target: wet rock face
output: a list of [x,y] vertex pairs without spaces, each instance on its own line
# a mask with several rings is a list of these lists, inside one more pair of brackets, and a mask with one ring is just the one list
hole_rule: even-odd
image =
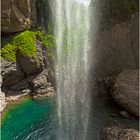
[[[131,15],[131,18],[124,21],[122,21],[116,22],[118,21],[113,22],[111,17],[109,18],[104,17],[105,21],[103,21],[100,25],[97,17],[97,23],[94,24],[95,20],[94,18],[92,25],[91,23],[91,28],[92,40],[91,42],[92,48],[89,55],[91,55],[93,65],[91,65],[92,75],[98,77],[102,78],[111,75],[120,73],[122,70],[127,69],[133,69],[138,68],[139,64],[139,53],[138,55],[139,49],[139,45],[138,36],[139,38],[138,32],[139,28],[138,21],[138,13],[134,13],[136,14]],[[109,15],[112,12],[108,11]],[[108,27],[103,27],[106,26]]]
[[138,131],[133,129],[124,129],[120,127],[114,126],[110,127],[107,127],[102,129],[101,133],[100,140],[139,140],[140,136],[139,138],[140,135]]
[[30,57],[31,56],[26,56],[18,52],[16,54],[17,66],[24,74],[26,76],[34,75],[34,74],[42,72],[47,66],[47,56],[46,52],[47,52],[46,48],[40,43],[41,44],[36,44],[37,50],[36,58]]
[[45,68],[40,74],[34,77],[29,77],[28,79],[33,88],[33,94],[38,94],[42,95],[43,93],[43,95],[52,94],[53,95],[55,93],[51,83],[48,81],[48,72]]
[[137,70],[128,70],[121,72],[116,79],[116,81],[113,87],[113,92],[111,92],[111,94],[114,99],[119,105],[132,114],[136,116],[140,115],[139,114],[139,71]]
[[[49,82],[48,77],[48,70],[47,68],[39,69],[39,68],[38,65],[32,64],[30,65],[25,65],[30,62],[24,63],[25,68],[26,66],[26,70],[29,69],[30,71],[30,73],[26,73],[29,72],[22,69],[23,66],[21,67],[17,64],[13,62],[9,62],[5,60],[2,60],[2,91],[0,94],[0,98],[1,104],[0,109],[1,107],[0,113],[4,109],[6,105],[6,100],[16,100],[20,97],[23,96],[29,95],[33,97],[44,96],[42,97],[46,96],[46,97],[55,95],[55,92],[53,87],[51,83]],[[36,69],[37,67],[38,69]],[[5,97],[6,99],[5,101]]]
[[18,66],[22,71],[25,75],[31,75],[36,73],[40,71],[41,71],[40,63],[36,61],[38,60],[35,59],[27,56],[19,55],[19,56],[17,60],[17,64]]
[[18,83],[19,82],[24,78],[24,74],[20,71],[20,69],[18,70],[16,66],[16,63],[14,62],[10,62],[6,60],[2,59],[1,64],[1,68],[2,82],[2,88],[4,87],[8,87]]
[[36,25],[36,5],[35,0],[5,0],[7,1],[3,0],[1,2],[2,9],[1,14],[1,29],[2,35],[8,35],[13,33],[16,32],[22,31]]

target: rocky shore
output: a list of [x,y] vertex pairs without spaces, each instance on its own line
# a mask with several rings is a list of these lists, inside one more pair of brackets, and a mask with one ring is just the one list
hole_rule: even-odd
[[129,113],[134,116],[138,117],[139,115],[139,70],[137,69],[126,69],[128,70],[124,70],[118,74],[114,75],[115,76],[110,76],[103,79],[98,80],[99,91],[103,96],[107,96],[108,95],[112,97],[112,101],[113,99],[118,105],[118,106],[122,108],[122,109],[120,112],[121,115],[124,116],[128,116]]
[[118,123],[110,120],[106,122],[104,127],[101,129],[100,134],[100,140],[139,140],[140,138],[140,134],[137,130],[133,129],[129,129],[125,128]]
[[[32,58],[23,56],[17,58],[16,62],[11,62],[7,60],[3,59],[2,60],[1,72],[2,74],[2,91],[0,95],[1,95],[1,102],[2,104],[1,111],[3,110],[9,100],[19,100],[17,99],[23,96],[27,96],[27,95],[32,97],[43,96],[53,96],[55,93],[54,88],[49,80],[49,77],[51,77],[51,75],[49,75],[48,69],[46,64],[47,60],[43,57],[42,53],[39,52],[38,54],[40,54],[38,56],[40,59],[38,63]],[[39,50],[42,51],[44,50]],[[42,62],[44,61],[45,63]]]
[[[41,1],[28,0],[24,0],[20,1],[16,0],[12,1],[13,0],[2,1],[2,26],[1,30],[2,34],[1,62],[1,91],[0,95],[1,107],[0,112],[5,108],[8,101],[13,101],[17,100],[21,97],[26,96],[34,97],[43,96],[52,96],[55,94],[54,87],[52,83],[54,80],[52,66],[49,55],[52,56],[53,52],[49,52],[48,46],[50,47],[54,46],[54,40],[52,35],[46,36],[42,30],[40,31],[37,24],[38,20],[38,15],[39,11],[37,6],[41,4]],[[34,31],[34,29],[38,31]]]

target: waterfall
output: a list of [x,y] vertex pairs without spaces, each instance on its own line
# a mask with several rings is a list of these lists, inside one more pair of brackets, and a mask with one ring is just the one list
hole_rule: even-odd
[[56,38],[57,49],[56,52],[57,56],[55,62],[56,66],[55,70],[56,74],[57,94],[58,107],[59,129],[57,140],[86,140],[86,133],[88,125],[89,106],[90,102],[89,91],[89,86],[88,75],[89,67],[88,52],[90,48],[89,39],[89,31],[90,27],[89,14],[89,6],[90,0],[54,0],[52,5],[54,5],[52,10],[54,19],[54,34]]

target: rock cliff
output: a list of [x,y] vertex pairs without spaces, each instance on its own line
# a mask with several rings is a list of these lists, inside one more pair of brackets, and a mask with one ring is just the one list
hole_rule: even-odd
[[36,11],[36,1],[34,0],[2,0],[1,3],[2,8],[1,15],[1,29],[2,35],[8,35],[17,32],[22,31],[31,27],[37,26],[36,25],[37,20]]
[[126,110],[136,116],[139,116],[139,71],[137,70],[126,70],[122,72],[121,72],[116,79],[115,83],[113,87],[113,91],[111,93],[112,96],[117,103]]
[[[49,62],[50,58],[48,55],[53,55],[52,51],[50,54],[48,47],[47,49],[47,46],[51,47],[51,45],[54,45],[53,36],[49,35],[45,35],[45,34],[39,31],[25,31],[12,36],[11,36],[9,40],[4,41],[4,37],[3,40],[3,46],[1,50],[1,57],[2,55],[1,64],[2,86],[2,90],[5,94],[6,98],[6,100],[10,100],[13,98],[14,100],[19,97],[24,95],[37,96],[50,96],[55,94],[50,78],[51,76],[50,72],[51,66]],[[6,101],[5,100],[4,96],[1,96],[2,101]]]
[[126,69],[133,69],[138,68],[139,64],[139,52],[138,29],[139,25],[138,20],[139,18],[137,0],[135,2],[132,0],[125,1],[117,0],[106,0],[108,1],[95,0],[93,3],[91,11],[92,11],[91,20],[91,38],[92,48],[90,52],[91,58],[92,56],[92,61],[91,70],[94,77],[102,78],[110,75],[117,74],[123,70]]

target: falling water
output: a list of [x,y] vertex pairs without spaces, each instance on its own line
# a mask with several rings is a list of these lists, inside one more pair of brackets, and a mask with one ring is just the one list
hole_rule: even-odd
[[89,64],[88,57],[88,52],[90,47],[89,42],[89,6],[90,0],[54,0],[54,4],[55,8],[53,6],[54,20],[54,27],[56,39],[57,47],[57,57],[55,62],[56,64],[56,78],[58,101],[58,106],[59,128],[59,132],[57,139],[60,140],[86,140],[86,132],[88,124],[89,105],[90,101],[89,102],[88,88],[89,84],[88,79],[88,69]]

